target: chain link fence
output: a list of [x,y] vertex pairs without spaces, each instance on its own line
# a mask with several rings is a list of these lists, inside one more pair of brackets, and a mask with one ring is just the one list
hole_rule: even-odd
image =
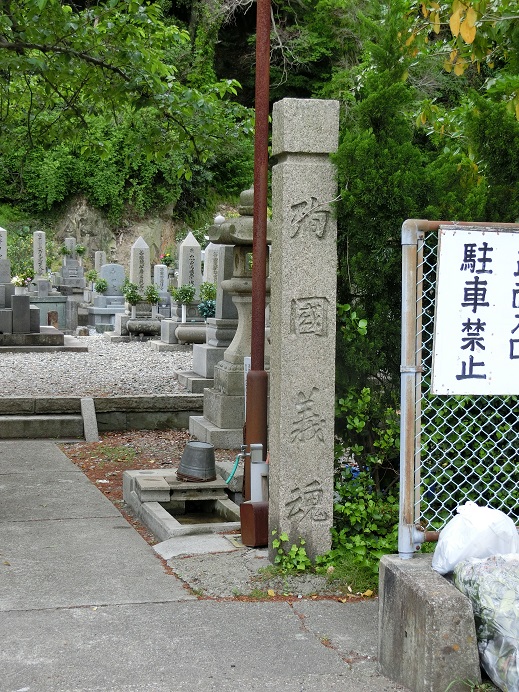
[[[412,221],[403,236],[403,307],[401,471],[399,553],[408,558],[418,542],[417,531],[440,530],[452,516],[457,505],[470,500],[502,510],[519,524],[519,381],[516,396],[433,395],[431,387],[437,280],[439,225],[444,223]],[[506,225],[506,229],[519,231],[519,226]],[[453,342],[458,338],[453,329]]]

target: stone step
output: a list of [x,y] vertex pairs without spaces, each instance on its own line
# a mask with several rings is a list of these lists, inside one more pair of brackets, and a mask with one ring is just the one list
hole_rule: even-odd
[[0,439],[84,439],[83,419],[81,415],[0,415]]

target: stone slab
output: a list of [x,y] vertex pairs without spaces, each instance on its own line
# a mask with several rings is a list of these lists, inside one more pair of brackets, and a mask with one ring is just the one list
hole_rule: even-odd
[[86,397],[81,399],[81,412],[83,420],[85,442],[95,442],[99,441],[99,437],[94,400],[91,398]]
[[4,308],[0,308],[0,334],[12,334],[13,323],[12,318],[12,309]]
[[189,430],[190,434],[200,441],[212,444],[219,449],[239,449],[243,442],[243,428],[236,428],[228,429],[220,428],[203,416],[190,416],[189,421]]
[[197,554],[217,553],[234,551],[237,549],[227,539],[222,536],[215,534],[201,534],[203,535],[180,536],[164,541],[153,546],[154,551],[164,559],[168,560],[175,557]]
[[380,598],[378,651],[381,670],[384,675],[416,692],[444,692],[448,687],[451,692],[461,692],[467,688],[463,680],[481,681],[481,676],[473,612],[469,600],[446,579],[431,568],[432,554],[424,554],[405,561],[394,555],[386,555],[381,559],[379,589]]
[[175,371],[176,379],[178,380],[179,384],[186,388],[188,392],[203,394],[204,389],[211,388],[214,383],[214,380],[203,377],[193,371]]
[[0,416],[0,439],[19,439],[50,438],[54,439],[75,438],[83,438],[83,420],[81,416],[67,415],[62,414],[54,416],[41,416],[27,415],[23,416],[5,415]]

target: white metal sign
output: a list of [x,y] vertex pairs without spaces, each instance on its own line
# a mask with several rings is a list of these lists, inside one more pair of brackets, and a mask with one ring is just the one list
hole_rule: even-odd
[[492,230],[441,228],[439,234],[437,287],[432,376],[432,394],[465,394],[500,395],[519,393],[519,233]]

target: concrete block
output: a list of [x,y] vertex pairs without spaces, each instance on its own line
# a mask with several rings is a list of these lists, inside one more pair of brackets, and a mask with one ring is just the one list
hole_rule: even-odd
[[214,389],[206,389],[204,392],[204,416],[220,428],[242,428],[245,421],[245,396],[230,396]]
[[12,334],[12,329],[13,325],[12,318],[12,310],[7,308],[2,308],[0,311],[0,333],[5,334]]
[[401,560],[398,556],[388,555],[381,558],[379,574],[379,661],[382,674],[415,692],[444,692],[449,687],[450,692],[461,692],[467,688],[462,681],[468,679],[480,682],[480,668],[473,612],[470,601],[446,579],[431,569],[432,554],[417,555],[409,560]]
[[92,398],[81,398],[81,412],[83,419],[84,432],[85,442],[95,442],[99,441],[99,438],[94,401]]
[[170,498],[170,487],[163,477],[143,476],[139,476],[135,478],[135,491],[141,502],[146,502],[150,501],[157,502],[169,502]]
[[30,299],[28,295],[13,295],[11,301],[13,316],[13,334],[26,334],[30,333]]
[[203,416],[191,416],[189,419],[189,430],[190,434],[200,441],[213,444],[215,448],[222,449],[229,449],[238,450],[243,443],[243,428],[225,429],[220,428]]
[[222,360],[226,349],[222,347],[211,346],[207,344],[193,344],[193,371],[202,377],[212,379],[214,378],[214,368],[216,364]]
[[5,307],[7,308],[11,308],[12,306],[11,302],[12,298],[12,297],[15,293],[15,287],[13,284],[9,283],[7,284],[6,284],[4,288],[5,292]]
[[177,344],[178,342],[175,332],[179,324],[178,320],[170,320],[166,319],[161,321],[161,341],[167,344]]
[[6,295],[5,292],[5,284],[0,284],[0,308],[2,308],[6,307],[5,302]]
[[40,310],[38,306],[30,304],[30,309],[29,315],[30,325],[30,333],[40,333]]

